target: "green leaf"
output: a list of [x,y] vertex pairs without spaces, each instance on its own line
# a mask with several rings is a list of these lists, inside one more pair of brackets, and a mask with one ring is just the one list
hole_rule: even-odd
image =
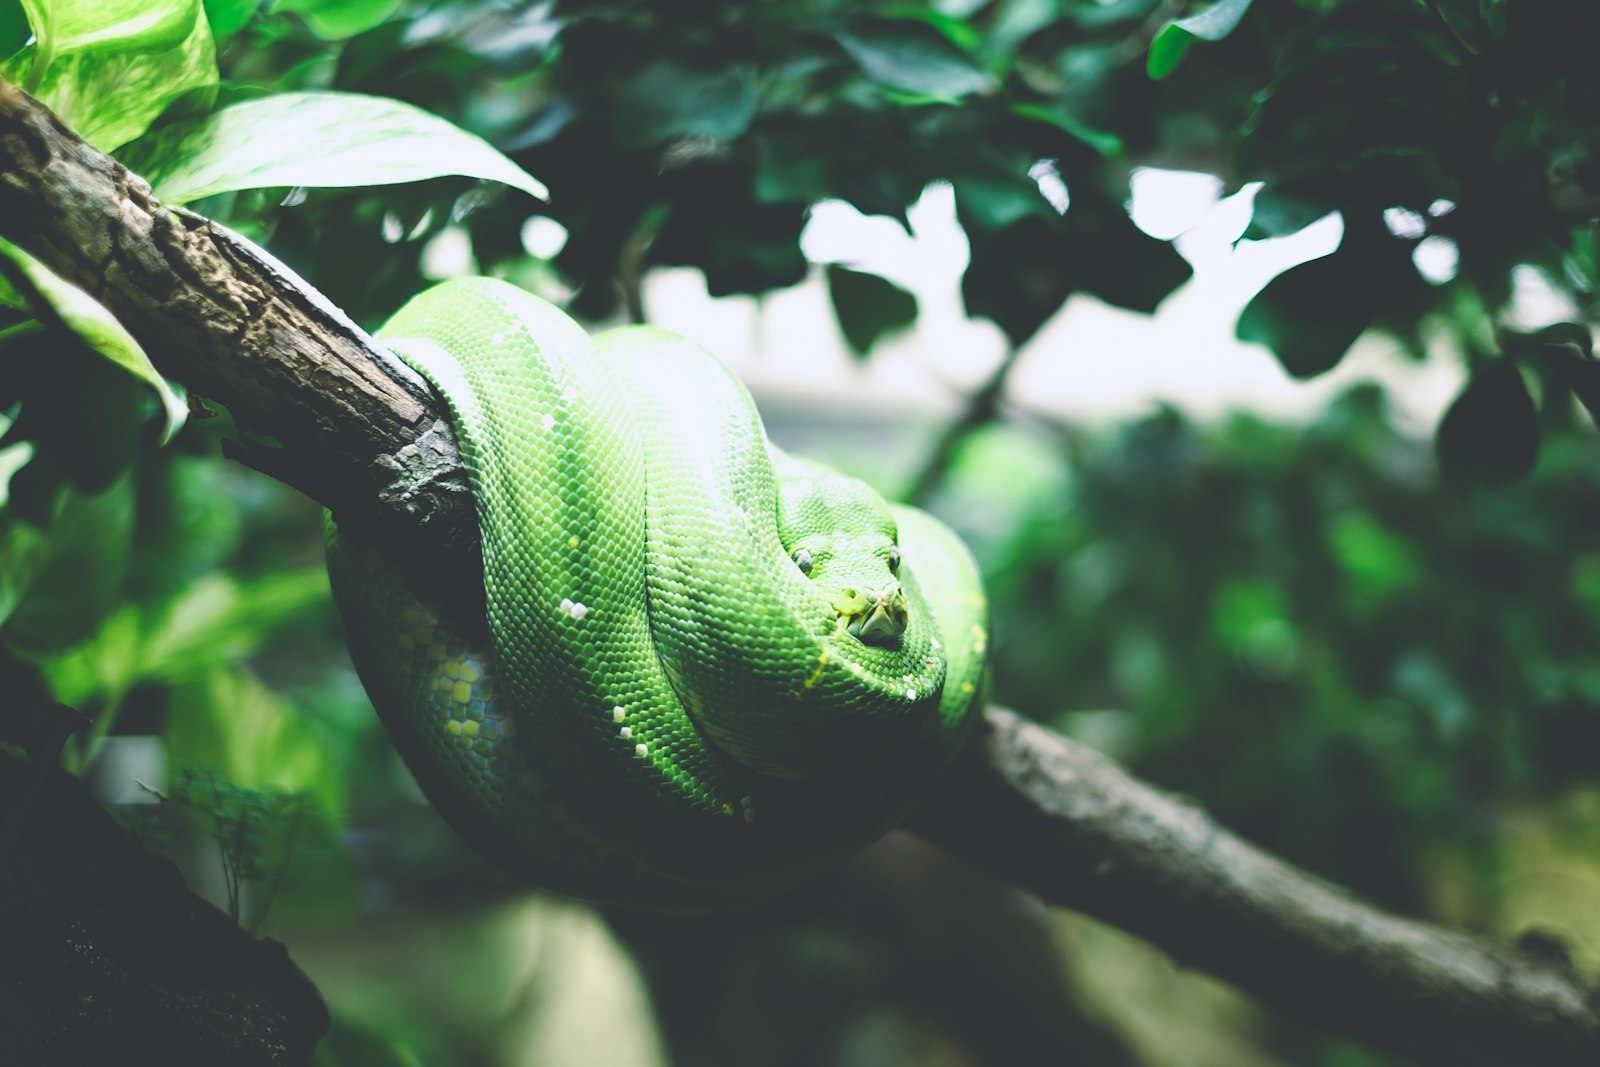
[[298,13],[316,36],[326,41],[339,41],[367,31],[383,23],[399,8],[399,0],[276,0],[272,11]]
[[830,297],[842,331],[856,356],[865,356],[881,337],[909,326],[917,316],[917,302],[909,292],[881,277],[832,264],[825,268]]
[[247,25],[261,5],[262,0],[205,0],[204,7],[206,19],[215,37],[219,41],[236,33]]
[[159,52],[179,46],[191,32],[200,11],[200,0],[21,0],[39,46],[39,61],[48,67],[51,61],[76,52]]
[[946,37],[924,22],[886,20],[863,20],[849,31],[836,35],[836,40],[867,77],[883,86],[909,93],[952,101],[971,93],[988,89],[992,85],[990,77]]
[[[0,68],[0,75],[16,80],[31,66],[30,82],[34,95],[93,146],[108,153],[143,133],[170,105],[192,92],[206,98],[214,94],[218,79],[214,41],[199,4],[187,5],[186,33],[171,47],[160,50],[110,50],[111,44],[52,57],[41,47],[23,50]],[[151,41],[165,38],[151,35]]]
[[1175,69],[1194,40],[1216,41],[1224,39],[1235,29],[1249,8],[1252,0],[1218,0],[1218,2],[1192,15],[1169,22],[1158,31],[1151,43],[1147,60],[1147,74],[1154,79],[1166,78]]
[[1474,374],[1445,415],[1438,428],[1435,445],[1442,472],[1449,481],[1501,485],[1518,480],[1531,470],[1538,455],[1540,432],[1538,414],[1520,373],[1510,361],[1498,360],[1484,365]]
[[54,320],[78,336],[86,345],[150,386],[161,402],[164,414],[163,443],[171,438],[183,425],[188,410],[182,399],[157,371],[140,345],[107,309],[85,291],[60,278],[38,261],[4,239],[0,239],[0,254],[12,268],[3,272],[26,298],[33,313],[48,321]]
[[20,0],[0,0],[0,59],[8,58],[27,43],[32,33],[28,20]]
[[1059,108],[1033,104],[1012,104],[1011,112],[1020,117],[1046,123],[1059,129],[1087,145],[1103,156],[1111,157],[1120,154],[1124,147],[1122,139],[1114,133],[1094,128]]
[[695,135],[727,141],[743,133],[757,113],[757,87],[754,69],[744,64],[713,72],[696,70],[667,58],[646,66],[621,92],[616,112],[615,133],[618,146],[628,149],[647,147],[676,136]]
[[159,196],[168,203],[182,203],[223,192],[278,186],[366,186],[411,182],[444,175],[461,175],[500,182],[542,199],[548,195],[545,186],[480,138],[428,112],[393,99],[348,93],[303,92],[279,94],[235,104],[198,121],[170,126],[129,146],[122,160],[149,180]]

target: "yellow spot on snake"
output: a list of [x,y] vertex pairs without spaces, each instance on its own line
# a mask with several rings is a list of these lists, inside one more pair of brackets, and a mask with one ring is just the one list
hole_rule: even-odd
[[577,549],[580,545],[580,540],[575,534],[567,542],[569,549]]
[[733,816],[733,806],[728,803],[723,803],[721,807],[722,813],[726,816]]
[[471,685],[464,681],[457,681],[453,686],[451,692],[451,698],[455,703],[462,704],[466,704],[470,702],[472,698],[472,692]]
[[453,736],[459,736],[462,731],[462,724],[459,720],[447,720],[445,727],[446,731]]
[[962,683],[961,688],[961,692],[966,695],[970,695],[975,689],[974,685],[970,680]]
[[479,734],[479,723],[475,720],[467,720],[462,725],[462,733],[469,738],[476,738]]
[[813,688],[820,679],[831,654],[831,646],[825,646],[819,655],[815,669],[804,683],[804,688],[809,689]]

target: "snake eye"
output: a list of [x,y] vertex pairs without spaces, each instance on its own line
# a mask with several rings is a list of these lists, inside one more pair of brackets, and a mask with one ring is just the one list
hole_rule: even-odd
[[898,546],[891,546],[888,556],[888,567],[891,573],[897,573],[901,560],[901,552]]
[[811,554],[806,549],[798,549],[790,556],[802,574],[809,575],[813,567],[813,562]]

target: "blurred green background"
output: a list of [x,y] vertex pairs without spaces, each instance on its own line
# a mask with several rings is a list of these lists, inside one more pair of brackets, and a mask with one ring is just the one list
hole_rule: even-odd
[[[221,77],[213,99],[178,98],[156,129],[286,89],[334,89],[402,98],[482,135],[551,187],[549,204],[459,177],[388,186],[226,192],[193,205],[261,241],[368,328],[441,273],[491,271],[558,299],[594,326],[648,315],[652,270],[690,268],[713,297],[772,294],[820,277],[867,415],[794,393],[761,395],[772,434],[933,508],[961,531],[981,561],[994,610],[995,699],[1106,752],[1152,783],[1193,798],[1249,840],[1399,911],[1509,938],[1535,926],[1565,938],[1588,974],[1600,959],[1600,446],[1585,405],[1598,395],[1587,322],[1594,305],[1600,86],[1567,6],[1535,0],[1298,0],[1294,3],[1014,0],[925,4],[498,2],[220,0],[203,5]],[[281,939],[325,995],[336,1020],[318,1064],[980,1064],[1062,1060],[1090,1065],[1388,1067],[1402,1061],[1299,1027],[1116,931],[1038,905],[898,833],[847,866],[753,913],[710,921],[605,912],[519,889],[461,846],[428,809],[383,735],[346,657],[322,572],[320,508],[221,455],[230,418],[195,418],[163,449],[149,391],[57,338],[17,327],[1,337],[0,653],[11,676],[92,718],[62,756],[145,842],[177,859],[192,884],[260,934]],[[1186,281],[1190,263],[1128,217],[1129,177],[1140,166],[1215,174],[1226,192],[1257,184],[1246,244],[1296,232],[1333,211],[1344,221],[1338,250],[1281,273],[1244,307],[1237,335],[1267,345],[1294,378],[1317,376],[1377,336],[1389,361],[1445,360],[1464,383],[1435,432],[1396,412],[1405,399],[1379,384],[1351,384],[1310,417],[1245,411],[1197,420],[1177,397],[1134,418],[1061,418],[1006,388],[1019,356],[1070,296],[1148,313]],[[952,312],[853,262],[809,263],[799,244],[809,206],[832,199],[900,220],[930,182],[948,183],[970,256]],[[893,374],[871,377],[885,342],[937,314],[992,321],[1003,339],[953,405],[895,403]],[[1528,322],[1512,278],[1531,269],[1555,312]],[[1075,358],[1046,347],[1028,358],[1086,377],[1115,351]],[[1417,257],[1428,240],[1449,245],[1448,271]]]

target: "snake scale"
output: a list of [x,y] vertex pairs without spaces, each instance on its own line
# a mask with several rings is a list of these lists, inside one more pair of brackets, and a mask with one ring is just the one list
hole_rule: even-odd
[[977,568],[955,533],[921,511],[886,503],[865,484],[772,446],[744,385],[715,357],[686,339],[655,327],[621,327],[592,337],[554,306],[505,282],[474,278],[446,281],[411,299],[377,335],[445,399],[474,497],[482,542],[482,581],[414,582],[374,544],[328,525],[329,568],[353,659],[372,700],[424,792],[461,836],[509,871],[563,894],[660,909],[709,910],[740,906],[790,885],[877,837],[906,812],[958,749],[981,697],[988,620]]

